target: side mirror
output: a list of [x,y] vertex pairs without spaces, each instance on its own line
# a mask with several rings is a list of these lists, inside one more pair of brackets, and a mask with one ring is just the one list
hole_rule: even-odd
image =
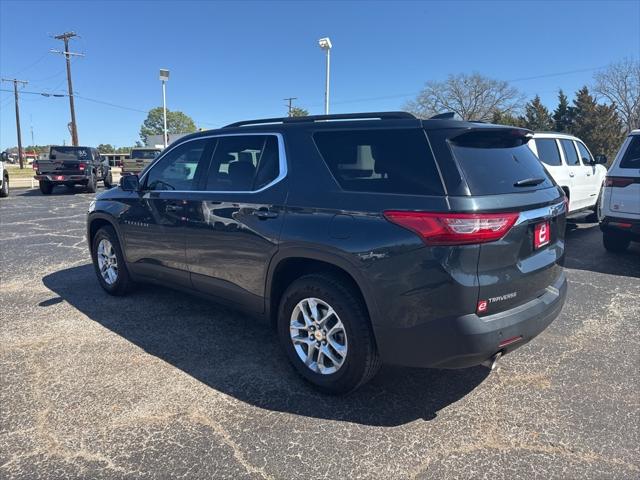
[[607,162],[607,156],[602,154],[595,156],[595,163],[598,164],[606,164]]
[[3,161],[8,161],[9,157],[7,152],[5,151],[0,154],[0,160]]
[[123,191],[139,191],[140,187],[138,175],[132,174],[130,175],[125,175],[121,177],[120,182],[120,186]]

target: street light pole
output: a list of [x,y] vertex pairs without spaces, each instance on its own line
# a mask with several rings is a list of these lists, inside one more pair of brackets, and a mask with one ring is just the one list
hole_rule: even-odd
[[332,43],[328,37],[324,37],[318,41],[320,48],[326,51],[326,67],[325,90],[325,114],[328,115],[329,113],[330,83],[330,51],[332,47]]
[[164,128],[163,139],[164,147],[165,149],[168,145],[167,116],[166,99],[166,82],[169,78],[169,70],[164,69],[160,69],[160,79],[162,82],[163,106],[163,120]]

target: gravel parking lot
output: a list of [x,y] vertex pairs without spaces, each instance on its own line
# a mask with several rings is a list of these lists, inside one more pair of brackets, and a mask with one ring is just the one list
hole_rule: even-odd
[[611,255],[603,249],[598,225],[578,220],[567,232],[569,298],[562,314],[538,339],[503,359],[498,370],[490,374],[484,367],[455,371],[386,368],[370,383],[347,398],[322,397],[305,385],[289,366],[268,325],[202,300],[156,287],[143,287],[127,298],[112,298],[102,291],[94,277],[84,236],[85,213],[92,196],[58,190],[48,198],[33,190],[14,190],[9,198],[0,200],[0,357],[2,377],[0,391],[0,478],[275,478],[508,478],[615,479],[640,477],[640,330],[640,249],[637,244],[625,255]]

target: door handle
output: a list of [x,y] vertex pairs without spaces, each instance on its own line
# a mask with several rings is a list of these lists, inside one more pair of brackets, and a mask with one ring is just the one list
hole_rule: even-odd
[[570,177],[574,177],[576,175],[572,172],[570,172],[569,175]]
[[278,217],[278,213],[264,209],[259,209],[261,210],[254,210],[251,214],[261,219],[270,219]]

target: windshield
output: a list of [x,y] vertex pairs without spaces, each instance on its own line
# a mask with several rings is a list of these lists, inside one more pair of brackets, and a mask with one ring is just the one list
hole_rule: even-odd
[[130,158],[135,159],[154,159],[158,156],[159,152],[160,151],[153,149],[149,149],[151,150],[132,150],[131,153]]
[[50,152],[50,158],[60,160],[88,160],[91,158],[90,149],[85,147],[61,146],[56,147],[51,147]]

